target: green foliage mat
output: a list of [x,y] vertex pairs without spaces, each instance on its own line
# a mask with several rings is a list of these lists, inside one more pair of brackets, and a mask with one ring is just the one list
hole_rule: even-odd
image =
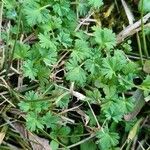
[[[140,140],[147,149],[149,144],[144,139],[148,139],[150,128],[148,124],[148,113],[147,105],[144,98],[149,102],[150,82],[150,78],[148,68],[148,62],[144,56],[142,60],[137,55],[138,61],[132,60],[129,57],[139,52],[132,51],[132,46],[131,41],[124,42],[118,45],[114,30],[118,33],[118,29],[122,29],[123,22],[117,23],[117,21],[111,22],[115,15],[118,14],[116,7],[122,3],[114,1],[90,0],[77,0],[73,1],[67,0],[3,0],[3,19],[1,33],[1,37],[4,44],[5,52],[5,60],[0,70],[6,69],[6,73],[4,73],[4,79],[10,83],[9,73],[11,73],[12,65],[16,72],[16,77],[22,84],[18,88],[13,90],[14,86],[10,85],[9,93],[11,90],[12,101],[23,114],[21,120],[17,114],[15,118],[25,123],[28,130],[48,139],[53,150],[62,149],[76,149],[86,150],[84,149],[94,150],[98,149],[103,150],[117,150],[125,148],[131,149],[132,144],[137,147]],[[149,12],[149,6],[147,8],[144,0],[144,10],[141,0],[138,9],[144,13]],[[146,42],[150,41],[148,29],[147,28],[146,37]],[[141,79],[140,85],[133,81],[138,78]],[[145,109],[143,112],[143,119],[140,112],[143,105]],[[145,63],[145,72],[141,69],[143,64],[140,62]],[[136,96],[139,94],[143,95],[140,99]],[[143,127],[140,129],[141,123],[143,123]],[[129,4],[134,3],[128,0]],[[121,12],[126,13],[119,8]],[[142,39],[143,34],[139,36]],[[147,49],[150,48],[147,43]],[[24,86],[26,83],[28,87]],[[150,5],[149,1],[146,2]]]

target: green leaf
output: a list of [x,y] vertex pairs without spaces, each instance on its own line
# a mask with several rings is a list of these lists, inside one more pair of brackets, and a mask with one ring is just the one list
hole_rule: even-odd
[[72,58],[80,62],[85,59],[90,57],[91,53],[90,48],[89,50],[88,42],[87,42],[83,40],[77,39],[75,42],[75,47],[72,52],[71,55]]
[[27,114],[26,119],[26,123],[27,127],[30,131],[34,131],[38,129],[43,129],[44,127],[43,123],[44,123],[42,119],[39,117],[41,116],[39,116],[35,113],[33,112],[31,112]]
[[30,103],[27,103],[23,101],[21,101],[18,105],[23,112],[28,112],[30,109]]
[[[43,109],[43,111],[48,109],[49,106],[47,102],[45,101],[38,101],[36,100],[41,99],[41,96],[37,93],[33,91],[30,91],[25,93],[25,97],[24,101],[22,101],[17,105],[19,105],[21,110],[25,112],[30,111],[32,111],[36,113],[40,113]],[[31,100],[33,102],[28,102]]]
[[[114,55],[112,59],[115,60],[116,60],[117,64],[116,70],[120,71],[121,70],[122,70],[124,66],[127,66],[127,60],[126,56],[124,52],[120,50],[115,50],[114,53]],[[132,70],[134,67],[133,65],[133,67]],[[134,69],[133,71],[135,71]]]
[[93,75],[93,74],[97,73],[97,72],[100,68],[100,67],[97,63],[96,64],[94,60],[90,59],[88,59],[87,61],[86,59],[85,65],[85,69]]
[[132,74],[136,74],[138,71],[138,65],[135,63],[131,61],[129,61],[123,68],[123,72],[125,75]]
[[86,90],[86,95],[90,100],[91,104],[92,103],[100,101],[101,97],[101,94],[99,90],[98,89],[94,89],[92,90]]
[[14,57],[15,58],[19,59],[23,59],[27,57],[28,55],[28,51],[30,48],[30,46],[26,44],[22,43],[17,43],[15,48]]
[[71,130],[70,127],[66,126],[58,126],[58,123],[57,126],[54,128],[53,129],[51,133],[50,133],[53,138],[58,138],[62,143],[67,144],[68,144],[69,140],[68,142],[68,136]]
[[54,65],[57,61],[57,52],[53,50],[49,49],[51,50],[42,49],[38,50],[40,51],[43,61],[44,62],[46,66],[52,67],[52,65]]
[[80,150],[97,150],[97,147],[95,143],[91,140],[89,141],[88,141],[80,145]]
[[76,135],[80,135],[84,133],[83,132],[84,129],[82,124],[78,124],[75,128],[74,126],[74,130],[72,134],[73,135],[70,140],[71,140],[72,143],[76,143],[80,141],[81,137],[80,136],[76,136]]
[[[88,125],[91,127],[96,127],[97,125],[97,123],[94,117],[93,118],[93,114],[90,109],[87,111],[86,112],[87,116],[89,117],[89,121]],[[100,116],[96,116],[98,120],[100,118],[101,120]]]
[[110,86],[112,85],[103,85],[103,90],[106,96],[104,97],[107,99],[111,99],[116,98],[117,88],[117,86],[115,85]]
[[127,98],[129,99],[124,99],[120,100],[120,108],[121,108],[123,113],[126,114],[132,111],[134,107],[134,106],[132,98]]
[[51,16],[50,20],[51,26],[52,24],[52,29],[58,29],[62,27],[62,19],[59,17],[55,16]]
[[98,49],[93,49],[91,55],[90,53],[90,58],[86,60],[84,66],[85,64],[85,69],[93,75],[95,74],[97,74],[95,75],[100,74],[101,64],[102,63],[101,60],[101,55]]
[[[119,70],[120,72],[123,68],[124,67],[126,66],[127,62],[127,61],[123,52],[119,50],[116,50],[113,57],[109,57],[103,58],[102,64],[102,68],[101,70],[102,76],[103,74],[106,78],[111,79],[113,78],[111,77],[118,75],[116,74]],[[133,68],[135,67],[133,66],[132,66]]]
[[[32,26],[39,23],[43,23],[47,22],[47,21],[49,17],[49,11],[43,7],[42,7],[37,3],[31,3],[29,4],[25,4],[23,11],[23,12],[26,16],[26,19],[29,25]],[[31,14],[32,11],[32,16]]]
[[126,53],[128,53],[132,51],[132,46],[131,45],[132,41],[130,40],[129,39],[126,43],[122,43],[121,46],[122,46],[122,50]]
[[102,111],[105,115],[107,119],[112,119],[116,122],[121,121],[123,116],[124,115],[133,110],[134,107],[132,99],[124,99],[120,97],[117,98],[116,96],[116,99],[112,99],[104,100],[104,102],[103,102],[101,107]]
[[147,89],[150,89],[150,75],[147,75],[145,79],[144,81],[143,79],[143,84],[142,82],[141,86]]
[[63,97],[62,96],[61,100],[60,100],[56,103],[57,107],[63,108],[63,109],[68,107],[68,105],[70,101],[70,97],[68,95]]
[[47,33],[53,30],[52,22],[51,21],[45,24],[40,24],[39,27],[41,29],[42,33]]
[[113,46],[116,46],[116,36],[112,31],[112,30],[105,28],[103,29],[99,27],[93,27],[95,40],[99,45],[99,46],[101,49],[105,49],[106,47],[106,50],[109,50],[115,47]]
[[118,139],[119,141],[119,137],[118,133],[114,132],[110,132],[109,130],[105,128],[106,129],[101,129],[97,134],[97,138],[100,140],[96,141],[99,143],[101,150],[109,150],[107,149],[112,148],[118,144],[119,143]]
[[66,79],[72,81],[76,82],[81,85],[83,85],[86,81],[86,72],[80,67],[82,66],[79,66],[76,60],[72,59],[71,58],[69,62],[67,62],[66,67],[67,71],[68,71],[66,75]]
[[37,73],[37,75],[39,82],[41,86],[44,85],[46,84],[44,83],[49,83],[49,81],[50,69],[48,67],[41,65],[39,65],[39,69],[40,68]]
[[144,72],[149,73],[150,73],[150,60],[146,60],[144,64],[144,67],[143,68]]
[[124,75],[120,77],[122,78],[119,78],[118,82],[119,80],[119,86],[118,86],[120,91],[123,91],[132,89],[134,87],[133,78],[134,78],[136,74],[129,73],[128,75]]
[[[150,1],[148,0],[141,0],[140,1],[138,7],[140,11],[141,12],[142,12],[142,4],[143,5],[143,12],[145,13],[149,13],[150,11]],[[142,3],[142,1],[143,1],[143,4]]]
[[86,15],[89,9],[88,5],[87,0],[83,0],[79,2],[77,6],[77,9],[80,15]]
[[47,128],[52,128],[52,129],[56,127],[59,120],[59,118],[58,117],[53,115],[51,112],[47,112],[43,118],[43,121]]
[[95,8],[99,8],[103,5],[103,1],[101,0],[88,0],[89,5],[90,5]]
[[54,51],[58,50],[57,49],[56,44],[57,44],[54,40],[50,38],[50,35],[46,34],[42,34],[41,32],[38,36],[40,40],[40,46],[43,48],[47,48],[48,49],[49,48]]
[[120,104],[120,99],[116,99],[118,98],[114,99],[111,99],[105,100],[101,106],[102,108],[101,107],[103,114],[104,112],[105,117],[110,120],[111,119],[112,119],[116,122],[121,121],[122,118],[124,113],[124,109],[123,111]]
[[70,10],[70,3],[69,2],[65,0],[61,0],[59,5],[59,3],[55,3],[57,4],[53,5],[53,9],[55,13],[62,17],[63,16],[69,15],[68,14]]
[[35,80],[35,78],[37,75],[38,70],[35,68],[34,69],[34,65],[33,61],[29,60],[27,60],[24,62],[23,69],[24,75],[25,77],[29,77],[31,80]]
[[11,10],[13,7],[14,9],[14,7],[17,3],[16,4],[16,0],[10,0],[12,1],[6,0],[3,2],[5,3],[5,7],[9,10]]
[[117,68],[118,70],[117,65],[117,60],[116,59],[112,59],[108,57],[106,58],[104,58],[102,62],[102,68],[101,70],[102,76],[103,74],[106,78],[110,79],[117,74],[115,72],[116,70]]
[[57,38],[60,43],[66,48],[71,46],[72,42],[72,39],[70,38],[70,34],[66,33],[62,31],[62,33],[61,31]]
[[23,1],[23,4],[27,5],[30,4],[35,5],[39,2],[41,1],[39,0],[31,0],[33,1],[29,0],[25,0],[27,1]]
[[132,119],[127,121],[125,121],[125,132],[129,132],[133,127],[135,124],[137,120],[137,118]]
[[66,126],[65,126],[61,127],[61,129],[59,131],[59,135],[62,136],[67,136],[71,131],[70,127]]
[[59,145],[56,141],[52,140],[50,143],[50,146],[52,150],[57,150],[59,146]]
[[66,18],[64,18],[63,22],[64,26],[69,32],[74,34],[74,30],[75,30],[78,24],[78,19],[77,21],[76,13],[71,9],[70,8],[68,15],[67,13]]
[[25,93],[25,99],[28,100],[35,100],[39,99],[39,97],[38,93],[37,93],[33,91],[28,91],[30,92]]

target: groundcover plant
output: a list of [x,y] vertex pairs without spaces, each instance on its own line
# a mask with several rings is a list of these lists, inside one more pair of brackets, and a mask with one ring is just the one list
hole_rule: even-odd
[[150,90],[150,25],[149,21],[150,15],[150,0],[144,0],[87,0],[2,0],[0,3],[0,39],[0,97],[0,149],[6,149],[13,150],[17,149],[52,150],[66,149],[77,150],[99,150],[149,150],[150,122],[149,110]]

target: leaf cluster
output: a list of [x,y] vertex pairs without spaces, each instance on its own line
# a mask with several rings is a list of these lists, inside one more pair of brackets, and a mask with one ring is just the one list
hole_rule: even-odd
[[[128,132],[134,122],[125,122],[124,116],[132,112],[135,106],[135,100],[133,96],[127,96],[126,93],[130,92],[134,88],[139,88],[144,90],[144,96],[149,96],[150,84],[150,75],[146,76],[141,85],[136,86],[133,81],[135,77],[139,76],[139,64],[129,59],[126,54],[132,51],[130,40],[118,47],[116,35],[113,30],[99,25],[96,23],[91,24],[87,27],[83,24],[79,27],[80,18],[87,17],[86,15],[95,12],[92,16],[94,18],[97,12],[103,10],[104,1],[100,0],[78,0],[75,2],[68,0],[24,0],[20,1],[14,0],[10,2],[5,0],[5,7],[4,16],[11,21],[9,46],[13,48],[14,37],[22,35],[21,38],[15,41],[13,61],[22,62],[21,71],[23,77],[28,79],[31,83],[38,84],[38,88],[27,92],[22,96],[23,100],[19,102],[18,106],[25,114],[26,125],[29,130],[33,132],[40,132],[44,130],[53,139],[50,144],[55,150],[63,145],[67,146],[79,142],[88,135],[96,134],[96,139],[88,141],[80,145],[81,150],[87,149],[89,147],[94,150],[98,149],[103,150],[117,149],[121,147],[121,140],[124,136],[117,130],[117,126],[121,126],[121,129]],[[73,90],[76,90],[84,94],[86,98],[80,102],[79,99],[81,98],[74,95]],[[3,40],[7,39],[6,33],[3,33]],[[75,109],[73,108],[79,103],[79,107]],[[70,84],[75,86],[70,88]],[[17,29],[19,23],[19,32]],[[101,126],[100,130],[97,126]],[[145,10],[147,13],[148,8]]]

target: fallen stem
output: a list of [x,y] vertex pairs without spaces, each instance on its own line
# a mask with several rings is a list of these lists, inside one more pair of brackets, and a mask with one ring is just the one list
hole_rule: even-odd
[[[76,143],[66,147],[68,149],[75,147],[79,145],[88,141],[96,136],[96,134],[94,134]],[[65,148],[58,148],[58,150],[63,150]]]

